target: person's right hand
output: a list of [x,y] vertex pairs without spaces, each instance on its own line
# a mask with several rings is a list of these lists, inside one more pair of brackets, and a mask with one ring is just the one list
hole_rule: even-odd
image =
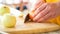
[[[46,21],[44,20],[49,20],[50,18],[54,18],[59,15],[59,13],[60,9],[59,11],[60,7],[59,9],[60,6],[58,6],[58,3],[40,3],[42,4],[38,3],[35,5],[35,9],[33,17],[33,21],[37,22]],[[38,4],[38,5],[37,6],[37,4]]]

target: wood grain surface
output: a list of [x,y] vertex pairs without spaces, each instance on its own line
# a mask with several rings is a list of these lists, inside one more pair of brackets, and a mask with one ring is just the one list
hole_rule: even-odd
[[34,34],[38,33],[49,32],[55,31],[60,29],[60,26],[56,25],[57,24],[47,23],[41,23],[29,22],[22,24],[20,24],[24,22],[21,22],[25,19],[19,18],[18,19],[19,22],[20,20],[19,24],[18,22],[14,28],[6,28],[0,25],[0,31],[9,32],[7,33],[14,34],[29,34],[36,33]]

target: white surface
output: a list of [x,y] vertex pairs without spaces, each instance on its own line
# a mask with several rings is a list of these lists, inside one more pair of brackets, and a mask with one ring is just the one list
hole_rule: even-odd
[[14,0],[5,0],[6,2],[6,4],[13,4]]
[[23,2],[29,2],[29,0],[23,0]]
[[14,0],[14,4],[18,4],[21,3],[22,0]]
[[12,4],[17,4],[21,2],[23,0],[0,0],[0,3]]
[[16,17],[20,16],[21,12],[20,11],[15,9],[11,7],[10,6],[11,14],[12,14],[16,16]]
[[0,31],[1,34],[9,34],[7,33]]
[[2,1],[4,0],[0,0],[0,3],[4,2]]
[[22,0],[6,0],[6,4],[17,4],[21,3]]

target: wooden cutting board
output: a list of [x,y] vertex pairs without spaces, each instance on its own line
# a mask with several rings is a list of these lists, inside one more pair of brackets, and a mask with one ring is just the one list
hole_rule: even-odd
[[0,26],[0,31],[9,32],[7,33],[14,34],[28,34],[35,33],[44,32],[48,32],[58,30],[60,29],[60,26],[59,26],[55,24],[49,23],[38,23],[32,22],[28,22],[24,24],[19,24],[22,23],[23,19],[21,18],[17,19],[20,21],[14,28],[6,28],[1,25]]

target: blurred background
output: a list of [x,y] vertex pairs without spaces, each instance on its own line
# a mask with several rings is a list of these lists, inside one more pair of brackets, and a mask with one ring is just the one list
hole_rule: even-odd
[[31,9],[36,1],[34,0],[0,0],[0,4],[3,4],[8,5],[18,10],[22,11],[28,9],[26,10],[31,10]]

